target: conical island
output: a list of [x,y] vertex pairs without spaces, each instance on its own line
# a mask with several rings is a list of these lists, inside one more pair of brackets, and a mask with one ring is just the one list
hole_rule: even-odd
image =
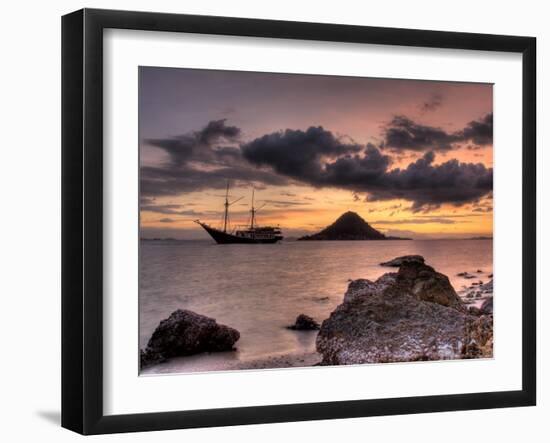
[[388,237],[371,226],[360,216],[354,212],[348,211],[342,215],[333,223],[318,233],[311,235],[307,235],[297,240],[399,240],[404,240],[406,238]]

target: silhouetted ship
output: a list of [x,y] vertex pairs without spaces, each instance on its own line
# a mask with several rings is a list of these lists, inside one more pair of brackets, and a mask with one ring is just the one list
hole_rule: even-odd
[[256,213],[261,207],[256,209],[254,206],[254,189],[252,192],[252,198],[250,224],[245,228],[232,231],[228,231],[229,207],[241,199],[242,197],[230,203],[228,199],[229,186],[227,186],[224,207],[225,207],[223,225],[223,230],[215,228],[199,220],[194,221],[206,230],[206,232],[219,244],[266,244],[275,243],[283,239],[282,231],[277,227],[267,226],[256,226]]

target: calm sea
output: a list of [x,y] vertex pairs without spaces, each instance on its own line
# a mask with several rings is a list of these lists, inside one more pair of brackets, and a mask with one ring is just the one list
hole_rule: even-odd
[[485,282],[492,271],[493,240],[424,240],[420,241],[337,241],[305,242],[290,241],[272,245],[217,245],[209,241],[141,241],[140,258],[140,347],[144,348],[158,323],[176,309],[187,309],[215,318],[218,322],[236,328],[241,334],[237,352],[187,358],[175,363],[186,367],[170,369],[176,371],[222,369],[226,362],[241,362],[290,353],[302,353],[314,350],[315,333],[301,333],[288,330],[284,326],[291,324],[300,312],[309,315],[322,322],[341,301],[350,279],[366,278],[374,279],[395,269],[380,267],[379,263],[401,255],[418,254],[424,256],[428,264],[448,276],[457,291],[471,282],[457,276],[458,272],[483,270],[479,278]]

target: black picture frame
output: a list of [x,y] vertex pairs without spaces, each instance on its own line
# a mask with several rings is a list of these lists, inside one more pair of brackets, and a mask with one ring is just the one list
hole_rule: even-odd
[[[83,9],[64,16],[62,20],[62,426],[83,434],[94,434],[325,419],[525,406],[536,405],[536,38],[525,37],[402,29],[174,14]],[[103,412],[103,303],[102,294],[103,274],[103,147],[103,30],[108,28],[324,41],[507,52],[522,54],[523,75],[522,154],[523,191],[522,225],[522,390],[513,391],[312,403],[106,416]]]

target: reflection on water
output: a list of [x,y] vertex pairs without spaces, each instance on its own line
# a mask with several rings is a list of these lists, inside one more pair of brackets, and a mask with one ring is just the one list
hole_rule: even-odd
[[176,309],[189,309],[240,330],[241,338],[237,343],[239,352],[207,357],[223,365],[223,359],[238,359],[242,361],[280,354],[313,350],[315,334],[290,331],[284,327],[292,323],[298,314],[305,313],[322,322],[341,301],[350,279],[364,278],[375,279],[391,269],[380,267],[379,263],[405,254],[419,254],[425,257],[427,263],[448,276],[457,291],[468,282],[455,274],[463,271],[474,272],[482,269],[481,279],[487,282],[487,275],[492,272],[492,240],[426,240],[422,241],[354,241],[284,242],[273,245],[217,245],[207,241],[142,241],[140,255],[140,347],[144,347],[158,323]]

